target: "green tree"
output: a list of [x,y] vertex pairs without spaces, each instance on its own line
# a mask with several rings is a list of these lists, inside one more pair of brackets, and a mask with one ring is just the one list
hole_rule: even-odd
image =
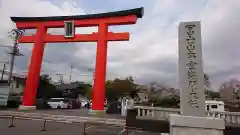
[[86,96],[88,92],[89,88],[93,87],[89,84],[81,83],[77,83],[78,85],[78,87],[72,91],[74,95],[78,96],[76,95],[81,94],[82,96]]
[[238,85],[236,85],[233,89],[233,94],[235,99],[239,100],[240,99],[240,95],[239,97],[240,93],[239,95],[240,91],[240,86]]
[[[105,97],[109,100],[107,101],[112,101],[117,99],[125,95],[129,95],[136,96],[138,91],[139,91],[138,87],[139,86],[135,84],[133,79],[132,77],[128,77],[124,79],[115,78],[117,79],[111,80],[106,81],[105,92]],[[92,87],[88,87],[85,89],[86,95],[86,96],[88,99],[92,99],[93,88]]]
[[205,94],[207,99],[212,99],[216,97],[216,95],[211,89],[211,85],[209,76],[205,73],[204,74],[204,84]]
[[152,98],[149,102],[154,104],[154,106],[159,106],[165,108],[176,108],[174,107],[178,108],[179,106],[180,101],[178,99],[166,97],[167,98]]
[[209,96],[210,97],[213,99],[220,98],[220,92],[210,91],[207,92]]
[[117,78],[111,81],[107,81],[106,84],[106,96],[108,100],[115,100],[125,95],[129,95],[129,94],[133,96],[136,96],[138,91],[139,91],[138,87],[139,86],[135,84],[133,79],[132,77],[128,77],[124,79],[121,79]]
[[207,87],[207,89],[211,87],[211,84],[210,79],[208,75],[204,73],[204,85],[206,89]]
[[50,75],[44,75],[40,76],[40,78],[38,86],[37,93],[36,97],[39,98],[47,99],[53,96],[56,96],[61,94],[57,91],[56,92],[56,87],[52,84],[51,83],[51,77],[48,76]]
[[93,88],[92,87],[88,87],[87,91],[86,96],[88,99],[92,99]]

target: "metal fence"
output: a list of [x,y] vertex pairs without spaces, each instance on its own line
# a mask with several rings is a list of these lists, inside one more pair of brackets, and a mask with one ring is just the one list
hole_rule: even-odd
[[[81,131],[83,135],[87,133],[87,131],[92,130],[94,126],[95,127],[103,126],[108,127],[115,127],[121,129],[125,129],[125,120],[115,119],[98,118],[94,117],[85,117],[75,116],[55,115],[46,114],[34,113],[16,112],[6,111],[2,111],[4,112],[0,112],[0,118],[6,120],[1,122],[4,125],[0,125],[2,126],[7,125],[5,124],[10,123],[7,128],[17,128],[18,126],[22,127],[23,125],[27,125],[25,130],[27,131],[31,127],[33,122],[30,121],[38,121],[37,123],[41,122],[41,130],[39,131],[47,131],[47,125],[52,124],[50,125],[57,124],[65,124],[62,128],[66,128],[64,127],[66,124],[77,125],[78,125],[76,130],[79,130],[80,133]],[[17,122],[21,122],[18,125]],[[37,125],[40,126],[40,124]]]
[[38,135],[45,135],[43,134],[50,135],[57,135],[55,134],[62,135],[161,135],[161,133],[154,133],[140,128],[128,126],[126,124],[126,120],[118,119],[101,118],[93,117],[70,116],[62,115],[55,115],[36,113],[17,112],[9,111],[0,111],[0,131],[5,133],[3,134],[14,135],[16,134],[21,135],[31,134]]
[[[39,113],[13,112],[15,111],[0,111],[0,132],[9,135],[43,135],[164,135],[169,134],[170,129],[168,121],[164,120],[160,120],[140,119],[136,118],[137,113],[133,113],[129,112],[126,120],[122,119],[113,119],[105,118],[89,117],[73,116],[59,115],[55,115]],[[240,126],[232,125],[227,125],[224,131],[224,135],[240,135]]]
[[[169,114],[180,114],[180,109],[172,108],[165,108],[157,107],[139,106],[135,106],[135,107],[137,110],[137,117],[139,118],[156,120],[168,120]],[[235,125],[240,126],[240,112],[206,112],[206,116],[208,117],[219,118],[224,119],[226,126],[230,126]]]

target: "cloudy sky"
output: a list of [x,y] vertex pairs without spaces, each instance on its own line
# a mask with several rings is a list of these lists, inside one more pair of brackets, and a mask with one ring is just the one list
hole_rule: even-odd
[[[45,16],[78,15],[105,12],[128,9],[133,8],[144,7],[145,13],[143,18],[138,20],[136,25],[110,27],[110,31],[130,32],[131,36],[130,41],[122,42],[109,42],[108,47],[107,79],[112,79],[116,77],[122,77],[133,76],[136,82],[143,84],[151,82],[155,82],[164,83],[173,87],[177,87],[178,44],[177,35],[179,22],[184,21],[201,21],[202,27],[202,35],[204,71],[209,75],[214,88],[218,88],[220,84],[232,78],[240,79],[240,36],[239,32],[240,28],[240,0],[130,0],[95,0],[0,0],[0,45],[11,45],[12,43],[8,33],[15,25],[10,20],[10,16]],[[47,44],[45,49],[44,60],[42,66],[42,73],[49,73],[55,80],[60,77],[55,74],[63,73],[65,81],[69,80],[70,66],[73,65],[73,80],[78,80],[91,82],[92,78],[92,70],[95,64],[96,43],[63,43],[59,44]],[[31,54],[32,44],[21,44],[19,47],[24,56],[20,56],[16,59],[15,68],[15,72],[27,72],[28,60]],[[0,61],[9,60],[8,56],[5,52],[9,49],[0,47]],[[89,33],[97,31],[95,27],[87,29],[78,29],[77,33]]]

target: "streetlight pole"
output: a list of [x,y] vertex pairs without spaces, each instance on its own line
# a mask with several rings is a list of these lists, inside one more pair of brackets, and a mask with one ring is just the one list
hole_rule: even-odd
[[73,65],[70,66],[71,69],[69,79],[71,85],[72,74],[73,66]]
[[89,68],[88,71],[92,73],[92,86],[94,83],[95,70],[94,68]]

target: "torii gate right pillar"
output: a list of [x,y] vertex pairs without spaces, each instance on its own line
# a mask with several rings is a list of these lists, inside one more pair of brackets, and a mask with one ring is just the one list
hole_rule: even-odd
[[107,59],[107,40],[108,26],[105,24],[100,24],[98,29],[99,37],[97,44],[96,61],[95,75],[94,82],[93,92],[92,99],[92,110],[96,111],[100,111],[104,110],[104,106],[105,90],[106,69]]

